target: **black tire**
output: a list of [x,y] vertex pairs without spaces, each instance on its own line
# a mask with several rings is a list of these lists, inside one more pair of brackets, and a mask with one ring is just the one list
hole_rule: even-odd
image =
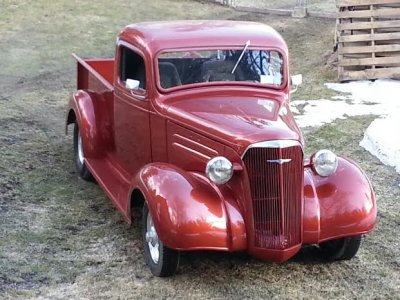
[[353,258],[357,253],[361,243],[361,236],[356,236],[352,237],[347,237],[334,240],[327,241],[320,244],[319,246],[325,258],[330,261],[345,260],[349,260]]
[[144,246],[144,256],[146,263],[150,269],[153,275],[160,277],[167,277],[171,276],[175,273],[179,263],[179,251],[171,249],[163,245],[163,243],[159,240],[157,234],[158,248],[159,254],[157,262],[154,260],[150,252],[150,248],[149,243],[152,243],[146,239],[146,233],[148,230],[148,220],[149,216],[151,217],[148,207],[145,202],[143,207],[142,224],[142,234]]
[[74,159],[77,172],[81,178],[87,181],[94,181],[94,179],[92,175],[86,166],[84,160],[82,162],[79,156],[78,142],[80,137],[80,133],[78,124],[76,123],[75,122],[74,127],[73,147],[74,149]]

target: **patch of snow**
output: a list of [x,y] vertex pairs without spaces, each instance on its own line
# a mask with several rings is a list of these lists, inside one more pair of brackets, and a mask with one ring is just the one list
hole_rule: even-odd
[[373,103],[380,103],[388,105],[395,105],[399,106],[398,95],[399,90],[400,92],[400,82],[396,80],[377,80],[373,82],[371,81],[357,81],[346,83],[326,83],[327,87],[341,93],[348,93],[350,98],[356,103],[368,102]]
[[400,142],[398,137],[396,142],[396,139],[393,135],[393,129],[398,128],[400,124],[398,117],[394,116],[390,116],[383,119],[375,119],[367,129],[364,134],[364,138],[360,143],[360,145],[367,150],[372,154],[378,158],[382,163],[395,167],[396,171],[400,174]]
[[400,81],[394,80],[376,80],[375,82],[367,81],[363,81],[344,83],[326,83],[327,87],[341,93],[345,93],[348,95],[342,95],[334,96],[331,100],[323,99],[317,101],[313,100],[299,100],[291,102],[291,110],[297,114],[295,117],[300,127],[319,126],[332,122],[337,119],[343,119],[352,116],[366,115],[370,114],[379,116],[366,130],[360,145],[370,152],[385,164],[395,167],[397,172],[400,173],[400,139],[394,136],[395,129],[400,128],[400,87]]
[[320,99],[322,100],[304,100],[292,101],[292,112],[294,107],[299,112],[299,107],[303,106],[302,110],[305,112],[301,115],[296,115],[296,121],[300,127],[319,126],[332,122],[337,119],[344,119],[348,117],[372,114],[380,115],[386,113],[386,109],[383,105],[377,104],[372,105],[370,104],[351,104],[344,101]]
[[336,95],[338,96],[333,96],[332,99],[337,100],[348,100],[352,98],[350,96]]

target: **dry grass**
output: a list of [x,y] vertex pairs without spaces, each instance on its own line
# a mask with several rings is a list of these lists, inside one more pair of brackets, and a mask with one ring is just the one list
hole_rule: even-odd
[[[284,9],[294,9],[299,1],[296,0],[283,0],[279,1],[275,0],[271,1],[259,0],[235,0],[233,1],[236,6],[253,7],[261,8]],[[336,0],[307,0],[307,6],[310,11],[336,12],[337,8],[336,7]]]
[[157,0],[147,3],[140,1],[50,1],[2,0],[0,4],[0,275],[0,298],[86,298],[90,299],[127,298],[210,298],[215,299],[274,298],[396,298],[399,294],[399,197],[398,176],[391,168],[384,166],[357,145],[371,119],[367,117],[355,118],[308,131],[306,137],[310,151],[322,147],[329,147],[346,154],[360,162],[372,179],[378,196],[380,221],[376,230],[366,238],[358,256],[352,261],[324,265],[314,248],[307,248],[286,264],[270,264],[257,261],[242,254],[200,253],[185,253],[178,275],[168,279],[153,278],[144,263],[138,229],[128,227],[98,187],[77,179],[72,160],[71,138],[64,136],[64,110],[68,98],[74,89],[75,65],[69,53],[76,52],[84,56],[112,56],[116,33],[120,28],[129,23],[144,20],[185,19],[232,19],[257,20],[271,24],[283,34],[290,46],[294,72],[303,72],[306,78],[306,87],[297,94],[297,98],[317,99],[330,94],[321,83],[335,79],[335,72],[324,66],[324,54],[329,51],[333,28],[333,22],[313,19],[300,20],[240,14],[220,6],[188,1]]

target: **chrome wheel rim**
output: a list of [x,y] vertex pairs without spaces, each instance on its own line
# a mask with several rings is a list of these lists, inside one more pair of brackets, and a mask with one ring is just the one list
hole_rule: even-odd
[[78,133],[78,158],[80,163],[83,164],[84,162],[83,147],[82,143],[82,139],[80,133]]
[[159,252],[160,244],[159,239],[151,216],[149,212],[147,218],[146,234],[145,238],[148,245],[151,258],[154,263],[157,264],[159,260],[160,250]]

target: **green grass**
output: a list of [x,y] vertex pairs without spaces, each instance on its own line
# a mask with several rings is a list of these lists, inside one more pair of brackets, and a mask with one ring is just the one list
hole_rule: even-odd
[[333,123],[324,125],[316,129],[312,129],[305,137],[306,148],[307,152],[312,153],[322,148],[331,149],[336,152],[350,157],[355,156],[361,156],[365,157],[369,154],[357,144],[363,139],[363,132],[376,117],[371,115],[366,115],[364,116],[359,116],[343,120],[337,120]]
[[47,299],[70,298],[185,298],[213,299],[230,298],[234,299],[279,297],[288,298],[347,298],[390,297],[399,293],[398,259],[399,177],[392,168],[384,166],[357,145],[372,118],[367,116],[338,121],[306,132],[307,155],[323,147],[352,157],[363,167],[372,179],[378,197],[380,220],[376,231],[367,237],[357,258],[349,262],[325,265],[318,256],[314,248],[304,250],[294,259],[284,264],[273,264],[257,261],[243,254],[206,253],[188,253],[183,255],[180,270],[176,277],[163,280],[152,276],[144,264],[139,228],[129,228],[98,186],[78,179],[72,160],[72,138],[64,136],[64,123],[66,102],[75,88],[75,63],[70,55],[71,51],[86,57],[112,57],[116,34],[126,24],[147,20],[184,19],[233,19],[258,21],[270,24],[284,36],[290,48],[292,73],[304,73],[305,83],[292,99],[317,99],[330,97],[334,93],[325,88],[322,83],[335,80],[336,72],[325,64],[330,48],[335,24],[330,20],[304,19],[300,20],[273,16],[238,13],[222,6],[205,4],[197,1],[159,0],[149,2],[133,1],[27,1],[2,0],[0,4],[0,283],[0,298],[32,298],[41,296]]

